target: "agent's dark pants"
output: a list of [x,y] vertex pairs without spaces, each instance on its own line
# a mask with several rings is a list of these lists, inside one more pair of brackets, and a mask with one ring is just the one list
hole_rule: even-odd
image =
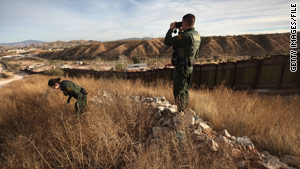
[[75,104],[75,109],[78,114],[81,114],[85,112],[87,105],[87,95],[85,94],[82,94],[78,95],[78,96],[77,100]]
[[188,92],[191,79],[192,71],[186,71],[176,68],[174,69],[173,88],[173,93],[175,100],[175,102],[177,105],[179,113],[181,111],[186,111],[184,110],[188,107],[189,101],[189,94]]

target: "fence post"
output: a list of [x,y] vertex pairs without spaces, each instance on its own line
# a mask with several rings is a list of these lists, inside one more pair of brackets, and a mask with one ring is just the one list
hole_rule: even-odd
[[234,89],[235,88],[236,76],[237,62],[235,62],[234,65],[233,78],[233,80],[231,88]]
[[218,72],[217,74],[218,70],[218,64],[216,64],[215,73],[215,74],[214,86],[217,86],[217,78]]
[[257,84],[260,78],[261,74],[262,64],[262,60],[258,60],[258,62],[256,72],[255,79],[252,89],[256,89],[257,88]]
[[201,82],[201,77],[202,65],[200,65],[199,68],[199,76],[198,83],[198,87],[200,90]]
[[283,58],[282,63],[282,67],[280,75],[280,81],[279,79],[278,89],[281,89],[283,77],[285,67],[286,61],[285,57],[281,57]]

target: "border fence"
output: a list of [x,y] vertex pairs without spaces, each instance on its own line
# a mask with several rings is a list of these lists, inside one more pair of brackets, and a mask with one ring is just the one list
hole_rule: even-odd
[[[191,86],[196,89],[204,86],[210,89],[221,84],[222,84],[233,89],[300,89],[300,70],[294,73],[290,72],[290,59],[288,55],[274,55],[269,58],[245,60],[233,62],[227,62],[215,64],[194,65],[194,68],[191,81]],[[164,68],[162,69],[149,70],[142,72],[129,72],[107,71],[99,71],[76,69],[63,69],[66,75],[73,77],[80,77],[82,76],[94,78],[111,78],[115,77],[124,79],[135,80],[139,79],[147,83],[158,81],[156,80],[173,81],[173,72],[174,68]],[[299,65],[299,58],[297,64]]]

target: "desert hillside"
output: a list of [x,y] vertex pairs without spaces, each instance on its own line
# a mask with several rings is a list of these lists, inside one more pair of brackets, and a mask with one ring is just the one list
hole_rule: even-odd
[[[157,56],[164,57],[170,57],[172,53],[172,48],[165,45],[164,42],[164,38],[157,38],[159,39],[139,40],[125,40],[105,42],[92,42],[78,45],[66,48],[62,51],[47,52],[39,55],[41,57],[51,59],[76,60],[81,59],[93,59],[97,57],[106,58],[113,58],[117,56],[124,55],[128,57],[138,56],[139,57],[153,57]],[[211,56],[251,56],[263,56],[275,54],[289,54],[289,33],[279,33],[277,34],[244,35],[234,36],[221,36],[201,37],[200,57]],[[298,42],[300,36],[298,31]]]
[[76,100],[72,99],[70,104],[65,103],[67,99],[60,90],[54,90],[46,86],[50,76],[33,75],[0,88],[0,98],[3,98],[0,103],[0,166],[5,169],[16,168],[145,168],[185,168],[222,169],[255,168],[259,169],[288,168],[299,168],[300,164],[299,123],[299,97],[295,96],[286,101],[281,97],[271,98],[254,95],[248,95],[244,92],[236,92],[222,87],[213,91],[203,90],[190,90],[190,109],[182,115],[177,111],[172,94],[172,89],[170,85],[159,82],[154,86],[145,86],[139,81],[134,82],[121,80],[97,80],[86,78],[68,79],[86,88],[88,94],[88,111],[84,114],[78,117],[73,107]]

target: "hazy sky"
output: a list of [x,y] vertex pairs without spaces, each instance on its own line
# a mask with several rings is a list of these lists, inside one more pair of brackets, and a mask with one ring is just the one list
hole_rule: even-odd
[[[201,36],[218,35],[249,34],[284,32],[289,32],[290,20],[290,2],[297,2],[293,0],[186,0],[0,0],[0,43],[20,41],[32,39],[46,41],[67,40],[98,40],[102,41],[113,40],[135,37],[164,37],[172,21],[181,21],[183,15],[187,13],[193,13],[196,17],[196,22],[195,26]],[[297,20],[299,29],[299,19],[300,11],[297,10],[298,15]]]

